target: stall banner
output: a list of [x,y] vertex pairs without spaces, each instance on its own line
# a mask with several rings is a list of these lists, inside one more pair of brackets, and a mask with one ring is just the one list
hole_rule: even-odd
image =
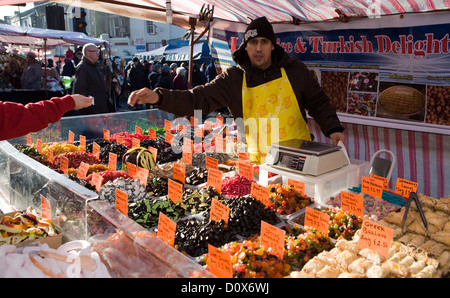
[[[387,127],[400,127],[414,130],[418,127],[423,131],[450,134],[450,29],[449,12],[413,15],[392,16],[352,21],[346,23],[334,22],[294,25],[274,25],[278,44],[292,57],[305,63],[324,89],[341,117],[351,123],[367,123]],[[211,41],[212,53],[218,68],[222,70],[235,64],[232,59],[232,54],[242,43],[245,25],[232,23],[218,22],[214,27]]]

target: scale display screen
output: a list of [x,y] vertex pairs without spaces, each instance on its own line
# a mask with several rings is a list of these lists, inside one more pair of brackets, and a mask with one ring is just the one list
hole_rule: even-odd
[[280,152],[279,161],[276,165],[281,165],[287,168],[295,170],[302,171],[306,160],[306,156],[302,156],[286,154],[287,153]]

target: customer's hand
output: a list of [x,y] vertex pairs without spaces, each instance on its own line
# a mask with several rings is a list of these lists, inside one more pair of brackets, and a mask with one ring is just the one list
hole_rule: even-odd
[[131,93],[128,99],[128,103],[131,107],[137,104],[154,104],[158,102],[159,100],[159,95],[154,91],[148,88],[142,88]]
[[75,109],[80,109],[88,107],[92,105],[94,97],[88,97],[78,94],[74,94],[72,95],[71,95],[75,102]]
[[342,141],[343,144],[345,140],[345,135],[341,132],[335,132],[330,135],[330,139],[331,139],[333,145],[337,145],[339,141]]

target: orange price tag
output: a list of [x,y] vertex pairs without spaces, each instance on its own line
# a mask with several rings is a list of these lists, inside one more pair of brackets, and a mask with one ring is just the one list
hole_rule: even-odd
[[403,197],[408,199],[411,192],[417,192],[418,183],[416,182],[411,181],[403,179],[404,178],[397,178],[395,189],[395,193],[400,195]]
[[106,129],[103,129],[103,138],[108,141],[110,141],[110,131]]
[[148,131],[149,139],[156,140],[156,130],[151,128],[149,128]]
[[157,236],[167,243],[172,246],[174,245],[176,230],[177,224],[173,221],[167,216],[161,212],[159,212],[158,227]]
[[362,179],[361,189],[361,193],[365,193],[370,195],[374,197],[382,198],[382,190],[383,192],[382,186],[379,182],[375,180],[368,177],[363,176]]
[[168,198],[174,202],[174,203],[178,202],[182,203],[182,197],[183,185],[171,179],[169,179],[168,182]]
[[132,138],[132,148],[139,147],[140,147],[140,141],[141,143],[140,139],[136,138]]
[[52,220],[51,205],[50,201],[44,197],[45,196],[40,195],[41,203],[41,213],[43,218]]
[[251,180],[253,180],[253,167],[251,163],[246,161],[243,161],[239,160],[238,165],[239,174]]
[[218,152],[224,152],[223,140],[223,136],[220,134],[213,134],[215,147],[215,151]]
[[157,155],[157,150],[158,152],[157,148],[156,148],[149,146],[148,149],[151,153],[154,160],[156,163]]
[[92,185],[95,186],[96,191],[99,192],[101,188],[103,181],[103,177],[98,173],[93,173],[92,179],[91,182]]
[[77,178],[82,179],[86,179],[87,173],[89,169],[90,164],[83,162],[82,161],[78,169],[77,174]]
[[171,130],[171,124],[172,126],[171,122],[165,119],[164,122],[164,130],[168,131],[169,133]]
[[32,135],[28,134],[26,136],[26,141],[28,146],[31,146],[32,142],[31,144],[31,136]]
[[182,183],[183,185],[185,182],[185,174],[186,168],[185,164],[175,163],[173,165],[173,179],[178,181]]
[[230,211],[230,208],[217,200],[213,198],[211,202],[210,217],[210,219],[217,222],[221,220],[228,224],[229,215]]
[[216,117],[216,125],[221,126],[223,126],[224,120],[224,118],[218,115]]
[[183,151],[182,154],[182,158],[185,163],[192,165],[192,153],[189,153],[185,151]]
[[267,207],[269,204],[270,189],[261,185],[257,184],[258,183],[253,182],[251,188],[251,196],[260,201]]
[[302,194],[305,194],[305,183],[303,182],[291,179],[288,179],[288,185],[293,187],[294,189],[295,190]]
[[128,216],[128,194],[116,188],[116,209],[120,211],[123,214],[127,216]]
[[244,152],[242,151],[238,153],[239,162],[240,161],[246,161],[250,162],[250,154],[248,152]]
[[204,138],[204,130],[201,128],[195,128],[195,136],[199,138]]
[[86,137],[82,135],[80,135],[80,143],[79,147],[84,151],[86,151]]
[[212,128],[212,121],[208,120],[206,121],[204,121],[204,130],[206,131],[210,131]]
[[222,181],[223,174],[222,173],[220,170],[212,169],[208,169],[207,186],[215,187],[213,188],[219,193],[221,193]]
[[142,134],[142,128],[136,125],[135,128],[135,133],[138,134]]
[[193,140],[192,140],[188,138],[184,137],[183,140],[183,145],[182,149],[184,153],[184,151],[192,153],[193,151],[194,143],[193,145]]
[[36,143],[37,149],[37,151],[40,153],[42,153],[42,146],[43,144],[41,140],[39,139],[38,138]]
[[111,152],[109,152],[108,167],[109,168],[113,171],[116,171],[117,167],[117,154],[115,154]]
[[219,278],[233,278],[233,272],[231,260],[231,256],[230,254],[219,249],[209,244],[208,245],[209,267],[209,271],[214,275]]
[[116,140],[117,143],[122,144],[123,144],[124,138],[124,136],[122,135],[117,135]]
[[69,173],[68,172],[69,159],[66,157],[61,155],[60,158],[60,167],[61,171],[65,174]]
[[136,169],[136,178],[140,180],[140,184],[146,186],[148,182],[149,171],[147,169],[140,167],[137,166]]
[[54,162],[54,160],[53,151],[51,150],[47,150],[47,160],[52,163]]
[[132,179],[136,179],[137,177],[137,167],[136,165],[129,162],[126,162],[126,166],[127,168],[128,174]]
[[73,132],[69,130],[68,135],[68,143],[70,144],[74,144],[74,138],[75,136]]
[[389,187],[389,183],[387,178],[379,176],[372,174],[371,173],[369,177],[374,180],[377,181],[383,185],[383,190],[388,191]]
[[344,192],[346,191],[341,191],[341,208],[343,211],[347,211],[354,214],[354,215],[363,217],[364,215],[363,196],[357,195],[352,193]]
[[328,235],[330,216],[327,214],[309,207],[306,207],[305,215],[304,226],[313,227],[323,232],[324,234]]
[[170,144],[171,146],[173,143],[174,135],[172,133],[168,132],[166,132],[165,138],[165,142]]
[[213,158],[209,156],[207,156],[205,157],[206,165],[206,169],[213,169],[218,170],[218,159]]
[[282,260],[284,256],[285,236],[285,231],[274,226],[264,221],[261,221],[261,238],[260,236],[261,245],[273,255],[277,255],[280,260]]
[[100,159],[100,146],[95,142],[93,142],[92,153],[97,159]]
[[363,220],[360,237],[358,242],[358,246],[362,249],[365,248],[369,248],[375,251],[382,256],[387,258],[388,254],[392,241],[394,233],[394,229],[366,220]]

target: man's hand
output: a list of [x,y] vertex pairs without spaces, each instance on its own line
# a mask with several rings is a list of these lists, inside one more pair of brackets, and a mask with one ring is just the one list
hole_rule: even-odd
[[128,99],[128,105],[133,106],[137,104],[154,104],[158,102],[159,100],[159,96],[157,93],[150,89],[145,87],[139,90],[133,91],[130,95]]
[[341,132],[335,132],[330,135],[330,138],[332,142],[332,144],[336,146],[340,140],[343,144],[345,140],[345,135]]
[[92,105],[94,97],[88,97],[78,94],[74,94],[72,95],[71,95],[75,102],[75,109],[80,109],[88,107]]

